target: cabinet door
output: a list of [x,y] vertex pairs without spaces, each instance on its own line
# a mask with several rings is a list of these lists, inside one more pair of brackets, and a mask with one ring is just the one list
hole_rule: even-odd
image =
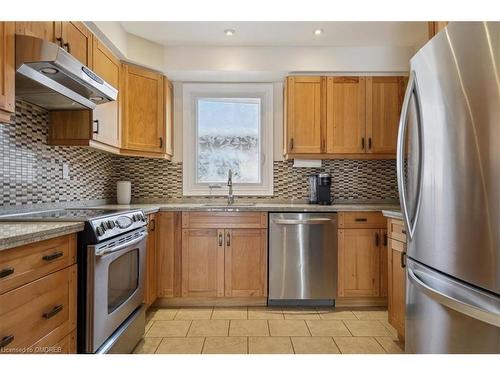
[[[120,145],[119,108],[120,93],[119,92],[117,100],[103,104],[97,105],[93,112],[93,139],[102,143],[117,147]],[[93,71],[111,85],[117,89],[119,88],[120,79],[120,62],[111,52],[107,47],[94,36],[92,39],[92,67]]]
[[358,153],[364,153],[366,149],[365,90],[366,86],[364,77],[328,77],[327,82],[327,103],[326,148],[328,153],[347,154]]
[[55,30],[56,28],[56,38],[62,38],[62,47],[66,49],[69,53],[77,59],[83,64],[91,68],[92,68],[92,34],[82,22],[69,21],[67,22],[56,23]]
[[182,297],[220,297],[224,296],[224,230],[210,229],[184,229],[182,232]]
[[173,90],[173,84],[165,76],[164,78],[165,107],[165,153],[168,155],[173,156],[173,138],[174,134],[173,131],[174,123]]
[[15,41],[14,22],[0,22],[0,121],[10,121],[10,113],[15,113]]
[[156,261],[157,257],[157,234],[156,229],[157,225],[156,220],[156,215],[151,213],[148,217],[148,234],[146,256],[146,269],[145,294],[144,303],[149,306],[156,300],[158,296],[157,283],[157,265]]
[[285,130],[287,143],[286,148],[288,154],[318,154],[322,152],[322,144],[324,129],[325,113],[325,77],[288,77],[286,84],[287,89],[286,106],[286,128]]
[[51,42],[55,42],[55,22],[51,21],[34,21],[36,22],[28,21],[15,21],[15,32],[16,34],[32,36],[40,38]]
[[182,251],[181,212],[158,212],[156,216],[157,246],[157,261],[158,283],[158,297],[181,297],[181,263]]
[[405,320],[406,298],[406,282],[405,253],[405,244],[396,240],[390,239],[389,242],[390,245],[389,250],[389,288],[388,309],[389,323],[398,331],[398,335],[403,341],[405,334]]
[[376,297],[380,296],[380,247],[377,242],[377,238],[379,235],[379,229],[345,229],[339,231],[339,297]]
[[267,295],[267,231],[262,229],[227,229],[225,232],[225,297],[263,297]]
[[368,139],[367,152],[381,154],[395,154],[396,150],[399,122],[402,103],[404,96],[404,92],[406,85],[406,77],[393,77],[368,77],[366,87],[366,99],[367,135]]
[[380,297],[388,297],[388,243],[387,230],[380,230]]
[[133,150],[160,153],[165,153],[165,132],[163,78],[160,74],[146,69],[126,64],[122,64],[122,110],[122,124],[123,148]]

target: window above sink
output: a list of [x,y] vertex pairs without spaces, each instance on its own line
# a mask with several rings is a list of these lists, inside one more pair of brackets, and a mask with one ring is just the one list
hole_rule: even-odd
[[[213,192],[219,195],[225,195],[229,169],[233,172],[234,195],[273,195],[273,189],[273,87],[272,83],[240,84],[236,83],[224,84],[203,83],[193,84],[183,84],[183,195],[197,195],[208,196]],[[212,190],[214,186],[220,186],[222,189]]]

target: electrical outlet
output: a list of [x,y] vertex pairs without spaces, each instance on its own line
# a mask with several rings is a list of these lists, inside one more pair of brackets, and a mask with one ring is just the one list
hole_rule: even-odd
[[62,167],[62,178],[64,179],[68,179],[70,178],[69,173],[69,164],[67,162],[63,162]]

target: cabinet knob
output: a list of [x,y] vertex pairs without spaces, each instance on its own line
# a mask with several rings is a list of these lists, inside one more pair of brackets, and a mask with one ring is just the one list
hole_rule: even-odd
[[160,144],[160,146],[158,147],[162,148],[163,146],[163,138],[161,137],[159,138]]
[[365,139],[363,136],[361,139],[361,144],[362,150],[365,150]]
[[402,252],[401,255],[401,259],[400,257],[401,263],[401,268],[406,268],[406,252]]
[[294,140],[292,137],[289,142],[289,149],[292,150],[294,146]]

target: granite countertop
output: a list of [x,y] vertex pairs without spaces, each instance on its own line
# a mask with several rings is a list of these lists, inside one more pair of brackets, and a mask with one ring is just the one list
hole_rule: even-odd
[[61,236],[71,233],[82,231],[84,227],[84,223],[78,222],[0,222],[0,251],[11,248],[39,241]]
[[[391,203],[351,203],[347,202],[343,203],[335,203],[329,206],[323,205],[314,205],[302,203],[258,203],[248,206],[235,204],[230,207],[222,203],[219,205],[214,205],[201,202],[192,203],[182,202],[174,203],[170,202],[168,203],[139,203],[128,205],[109,205],[111,204],[97,206],[94,208],[119,209],[141,209],[147,214],[162,211],[234,211],[280,211],[321,212],[344,211],[381,211],[385,210],[394,211],[399,210],[399,205]],[[242,200],[241,204],[246,203]]]
[[382,214],[386,217],[403,220],[401,219],[403,219],[402,213],[400,209],[397,209],[393,210],[382,210]]

